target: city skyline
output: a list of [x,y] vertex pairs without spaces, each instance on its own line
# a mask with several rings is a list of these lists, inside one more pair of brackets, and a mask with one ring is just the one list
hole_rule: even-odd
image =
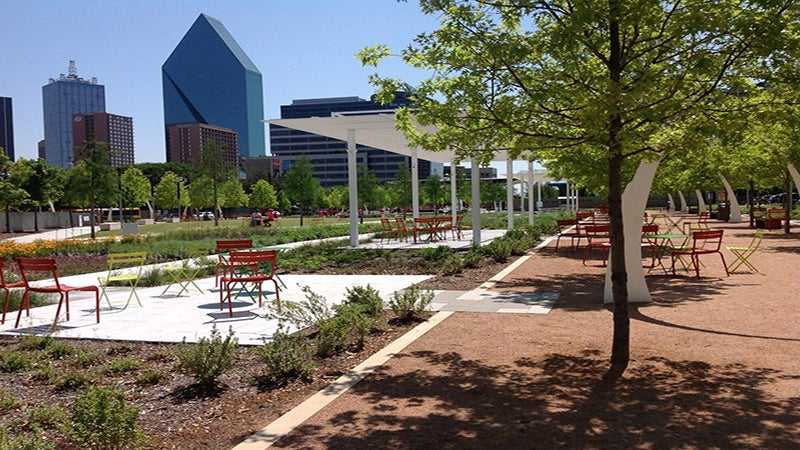
[[[9,12],[18,18],[0,34],[13,50],[4,54],[6,65],[17,68],[2,75],[0,95],[14,98],[16,157],[36,158],[38,140],[43,139],[41,87],[71,59],[77,60],[81,73],[98,77],[106,87],[106,109],[132,116],[137,124],[137,162],[165,160],[164,125],[160,66],[201,12],[221,20],[264,75],[264,119],[278,118],[280,106],[298,98],[356,95],[368,98],[374,91],[367,81],[372,69],[363,68],[353,55],[363,47],[382,42],[399,49],[421,29],[433,27],[432,19],[422,15],[416,5],[392,2],[349,1],[345,8],[340,4],[302,4],[286,1],[264,3],[252,2],[225,4],[207,2],[166,4],[162,5],[126,4],[116,8],[96,8],[107,20],[97,21],[79,13],[66,2],[53,2],[48,9],[24,4],[9,5]],[[397,59],[391,74],[412,79],[421,79]],[[32,28],[48,31],[29,37]],[[264,126],[264,140],[269,139]],[[148,27],[134,25],[147,22]]]

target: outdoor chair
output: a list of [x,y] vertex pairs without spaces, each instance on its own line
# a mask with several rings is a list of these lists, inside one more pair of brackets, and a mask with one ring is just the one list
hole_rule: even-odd
[[[271,281],[274,285],[278,309],[280,312],[280,299],[278,283],[275,277],[277,268],[278,252],[274,250],[267,250],[263,251],[253,251],[231,252],[229,259],[230,263],[229,270],[220,279],[220,310],[224,310],[224,302],[228,301],[229,317],[233,317],[232,304],[232,290],[238,284],[241,288],[246,290],[246,284],[254,285],[253,293],[257,292],[259,308],[261,307],[263,294],[262,287],[264,282]],[[265,268],[269,264],[269,269]]]
[[650,251],[652,261],[651,266],[644,266],[647,268],[653,268],[655,265],[655,260],[656,254],[658,250],[656,244],[649,236],[653,235],[658,234],[660,228],[658,224],[651,223],[642,225],[642,233],[641,242],[642,254],[644,255],[645,251]]
[[731,273],[735,272],[739,267],[744,266],[756,273],[762,273],[750,262],[750,257],[757,252],[763,239],[764,233],[762,230],[758,230],[755,234],[749,245],[747,247],[735,246],[725,247],[732,253],[736,259],[735,260],[729,269],[730,274]]
[[[131,290],[125,304],[121,309],[126,309],[133,297],[135,298],[139,306],[143,306],[136,290],[141,278],[143,268],[146,258],[146,253],[142,252],[129,253],[107,254],[107,261],[108,271],[105,277],[98,277],[98,282],[100,286],[101,290],[100,296],[106,300],[110,308],[114,308],[107,293],[107,289],[111,283],[120,283],[127,284]],[[135,267],[135,272],[121,273],[120,269],[126,268]]]
[[252,249],[252,240],[217,240],[215,244],[215,252],[218,256],[218,261],[215,270],[215,286],[218,286],[220,275],[224,275],[228,262],[226,256],[226,254],[232,251]]
[[579,221],[585,220],[593,217],[595,212],[591,211],[577,211],[576,214],[576,220]]
[[692,244],[683,248],[674,249],[671,253],[672,261],[672,274],[675,275],[675,262],[682,256],[689,256],[697,277],[699,277],[701,264],[699,258],[701,255],[712,254],[719,254],[726,272],[726,276],[730,276],[730,272],[721,249],[724,230],[713,230],[709,231],[696,231],[691,235]]
[[[18,328],[22,313],[23,307],[27,312],[27,316],[30,316],[30,293],[56,293],[60,295],[60,298],[52,328],[55,329],[58,321],[63,302],[66,306],[66,319],[70,321],[69,302],[69,294],[72,292],[94,292],[96,306],[95,310],[97,323],[100,323],[100,296],[98,286],[71,286],[60,283],[58,276],[57,262],[53,258],[25,258],[21,257],[16,259],[25,291],[18,312],[15,328]],[[42,286],[34,286],[29,283],[31,275],[36,273],[47,273],[53,280],[54,284]]]
[[570,238],[572,248],[575,249],[575,241],[577,238],[579,243],[581,238],[585,236],[580,233],[578,221],[574,219],[564,219],[562,220],[557,220],[557,225],[559,230],[556,241],[556,252],[558,252],[561,238]]
[[582,263],[584,265],[594,249],[598,249],[601,251],[603,258],[603,267],[607,266],[607,262],[610,246],[610,227],[607,225],[585,225],[583,229],[584,236],[587,240],[587,244],[584,248]]
[[454,240],[461,240],[463,236],[462,233],[462,226],[463,214],[458,214],[456,217],[455,227],[451,227],[452,234]]
[[395,217],[395,232],[399,240],[407,241],[410,232],[406,224],[405,220],[401,217]]
[[684,221],[683,224],[685,234],[690,234],[695,231],[700,230],[710,230],[710,226],[708,225],[708,221],[710,217],[710,212],[699,213],[697,221]]
[[10,301],[11,289],[20,288],[24,288],[25,283],[21,280],[10,282],[5,279],[5,260],[0,258],[0,291],[4,291],[4,300],[3,304],[2,317],[0,320],[0,325],[4,324],[7,312],[10,305]]
[[385,217],[381,217],[380,220],[381,226],[380,241],[383,242],[385,238],[387,241],[397,236],[397,231],[393,228],[391,223],[389,219]]

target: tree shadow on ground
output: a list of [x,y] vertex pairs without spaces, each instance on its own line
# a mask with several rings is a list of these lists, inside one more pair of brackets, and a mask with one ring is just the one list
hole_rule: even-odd
[[800,438],[800,398],[777,399],[765,391],[770,384],[794,377],[773,369],[747,367],[740,364],[713,365],[702,361],[678,361],[657,357],[632,362],[623,378],[614,383],[603,381],[609,362],[597,351],[588,350],[576,355],[549,354],[536,358],[521,358],[508,365],[489,365],[481,361],[465,359],[457,352],[441,353],[422,351],[396,356],[419,361],[411,366],[419,369],[397,374],[381,372],[354,387],[343,411],[321,424],[305,424],[279,442],[276,447],[346,449],[402,448],[473,449],[586,448],[796,448]]

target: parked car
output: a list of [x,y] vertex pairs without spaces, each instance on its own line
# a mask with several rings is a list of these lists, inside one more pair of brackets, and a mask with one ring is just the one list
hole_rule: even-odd
[[213,213],[209,211],[203,211],[205,212],[201,212],[197,215],[199,220],[208,221],[214,220],[215,217]]

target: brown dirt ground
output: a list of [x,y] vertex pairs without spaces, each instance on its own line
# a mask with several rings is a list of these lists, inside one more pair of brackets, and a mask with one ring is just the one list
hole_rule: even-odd
[[[726,278],[718,256],[704,256],[703,278],[656,275],[648,278],[655,302],[631,309],[632,362],[622,378],[613,383],[603,380],[610,352],[612,313],[602,306],[602,269],[595,263],[586,268],[570,251],[555,255],[550,248],[533,257],[505,279],[500,289],[556,289],[562,295],[550,315],[456,313],[403,351],[374,375],[354,387],[279,443],[281,448],[327,448],[350,449],[387,448],[443,449],[528,448],[771,448],[799,448],[800,434],[800,310],[797,306],[799,288],[800,235],[769,234],[753,261],[764,274],[737,274]],[[752,232],[740,225],[717,224],[726,231],[725,245],[747,245]]]
[[[399,324],[392,322],[384,332],[368,336],[364,349],[316,360],[317,368],[310,382],[295,380],[281,386],[259,386],[255,379],[264,373],[264,364],[250,348],[239,348],[234,367],[220,378],[223,388],[217,395],[190,396],[191,377],[175,372],[176,345],[82,340],[64,340],[68,345],[97,355],[97,361],[87,367],[77,366],[73,356],[53,361],[42,351],[29,351],[36,361],[31,370],[16,374],[0,373],[0,390],[15,397],[20,404],[19,408],[0,414],[0,427],[27,427],[26,414],[32,408],[39,405],[57,406],[69,412],[69,406],[80,391],[57,391],[50,380],[37,380],[35,375],[39,367],[51,363],[57,378],[62,373],[80,371],[89,375],[93,384],[110,385],[122,389],[127,400],[140,409],[140,422],[147,439],[145,447],[163,449],[228,449],[275,419],[316,392],[411,328],[415,324]],[[129,373],[110,375],[104,371],[110,360],[121,357],[133,358],[141,363],[141,368]],[[163,373],[164,379],[155,386],[137,386],[136,379],[147,368]],[[61,448],[73,449],[58,431],[48,431],[47,436]],[[17,338],[0,338],[0,349],[10,351],[16,348]]]

